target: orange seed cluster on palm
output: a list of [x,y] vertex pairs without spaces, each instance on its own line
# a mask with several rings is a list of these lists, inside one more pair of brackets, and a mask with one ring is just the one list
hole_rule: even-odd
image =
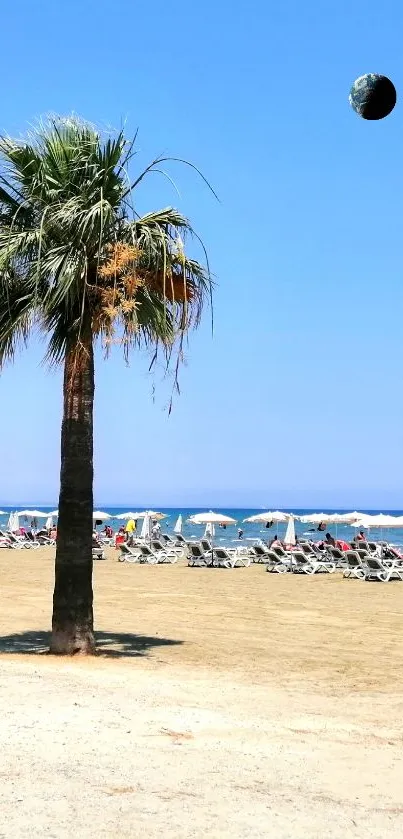
[[126,272],[129,267],[133,268],[141,252],[137,247],[120,242],[116,242],[108,247],[108,251],[109,257],[105,263],[98,269],[99,276],[105,279],[121,277]]

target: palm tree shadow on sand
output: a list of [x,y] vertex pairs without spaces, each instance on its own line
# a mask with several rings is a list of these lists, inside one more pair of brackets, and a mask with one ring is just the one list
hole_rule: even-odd
[[[171,646],[183,644],[182,640],[170,639],[161,637],[137,635],[129,633],[95,631],[98,656],[106,658],[117,658],[147,656],[152,649],[163,646]],[[7,654],[41,655],[48,653],[50,641],[50,632],[36,631],[35,630],[0,636],[0,655]]]

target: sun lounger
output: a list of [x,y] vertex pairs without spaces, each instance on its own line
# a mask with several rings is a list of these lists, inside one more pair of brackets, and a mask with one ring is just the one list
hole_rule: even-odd
[[249,546],[242,545],[234,546],[214,546],[206,539],[201,539],[199,543],[201,547],[206,553],[210,552],[210,556],[217,548],[221,547],[225,550],[232,556],[240,556],[244,558],[248,558],[251,560],[250,550]]
[[140,555],[140,563],[159,564],[168,563],[172,564],[177,562],[178,558],[177,553],[172,550],[166,549],[153,550],[149,545],[140,545],[138,548]]
[[357,550],[360,549],[366,551],[368,554],[370,551],[368,543],[368,542],[361,540],[356,541],[351,543],[352,547],[353,550]]
[[343,573],[343,577],[355,577],[359,579],[364,579],[365,575],[365,569],[362,560],[357,551],[353,550],[346,551],[346,567]]
[[36,539],[35,538],[32,533],[28,532],[27,531],[25,538],[28,543],[29,543],[31,548],[36,549],[40,548],[40,542]]
[[139,563],[140,561],[140,556],[138,550],[135,550],[129,546],[125,543],[120,543],[120,553],[118,559],[120,562]]
[[305,555],[317,557],[319,552],[318,550],[313,548],[308,542],[301,542],[298,546],[300,550],[302,550]]
[[297,572],[300,572],[308,574],[323,573],[333,573],[336,569],[335,563],[323,560],[320,560],[306,556],[302,551],[294,551],[293,553],[291,569]]
[[10,532],[7,532],[7,537],[9,540],[12,548],[20,550],[23,549],[31,549],[32,545],[29,541],[20,536],[17,537],[16,535]]
[[393,579],[403,580],[403,570],[402,565],[395,562],[388,564],[384,564],[380,558],[370,556],[366,559],[365,576],[365,580],[378,580],[382,582],[388,582]]
[[184,553],[183,547],[176,546],[170,543],[163,543],[159,540],[151,540],[151,548],[154,553],[163,552],[167,553],[171,555],[176,556],[176,558],[182,557]]
[[251,561],[254,563],[267,563],[269,560],[270,553],[269,549],[265,546],[261,545],[253,545],[250,550]]
[[189,549],[188,566],[193,567],[205,567],[212,562],[211,548],[207,553],[203,551],[200,545],[196,544],[190,544]]
[[251,563],[251,560],[249,556],[242,556],[236,552],[230,551],[224,548],[213,548],[213,566],[233,568],[238,567],[249,567]]
[[283,547],[279,545],[280,546],[273,546],[269,549],[275,552],[277,556],[281,559],[289,559],[289,553],[287,553]]
[[362,563],[365,563],[367,559],[371,555],[368,550],[360,547],[355,549],[355,553],[357,554],[360,559]]
[[290,570],[290,559],[280,558],[274,550],[268,549],[266,553],[266,557],[264,561],[266,562],[266,571],[269,572],[285,573]]
[[183,545],[183,547],[188,547],[189,543],[184,537],[182,534],[176,534],[174,543],[177,547]]
[[344,552],[339,548],[328,545],[326,552],[331,560],[335,563],[337,567],[346,567],[346,552]]
[[[174,546],[178,547],[177,542],[177,538],[172,537],[170,534],[166,534],[162,533],[160,535],[160,540],[165,542],[169,547],[174,547]],[[186,545],[186,540],[183,539],[183,540]]]
[[46,536],[38,535],[37,535],[36,539],[42,547],[43,546],[53,546],[56,544],[56,540]]

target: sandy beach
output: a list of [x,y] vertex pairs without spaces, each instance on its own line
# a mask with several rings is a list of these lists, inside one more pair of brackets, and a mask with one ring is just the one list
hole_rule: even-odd
[[95,617],[101,656],[90,660],[60,660],[46,655],[52,592],[54,549],[0,552],[2,588],[0,630],[0,736],[1,740],[0,837],[44,837],[193,837],[400,837],[403,829],[403,795],[401,791],[403,694],[401,627],[402,585],[343,580],[341,574],[311,577],[267,574],[262,566],[232,570],[119,564],[116,551],[110,550],[107,561],[95,563]]

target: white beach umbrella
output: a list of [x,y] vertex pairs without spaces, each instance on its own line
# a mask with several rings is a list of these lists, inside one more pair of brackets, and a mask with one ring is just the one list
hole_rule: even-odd
[[162,512],[158,512],[151,510],[148,510],[137,513],[137,518],[144,518],[147,516],[153,521],[160,521],[168,517],[167,514],[163,514]]
[[308,523],[315,524],[319,524],[323,522],[328,523],[333,521],[332,514],[328,513],[329,514],[323,513],[311,513],[301,517],[301,522],[305,524]]
[[289,517],[288,523],[284,539],[285,545],[295,545],[296,543],[295,524],[294,517]]
[[332,514],[332,521],[336,523],[345,524],[351,524],[359,518],[362,514],[355,512],[339,514],[337,513]]
[[206,525],[204,534],[204,538],[207,539],[211,538],[212,540],[215,536],[215,527],[214,523],[210,522],[209,521]]
[[20,527],[18,513],[14,512],[10,514],[7,525],[7,528],[9,531],[14,533],[18,531]]
[[183,522],[182,515],[181,513],[178,517],[178,518],[174,527],[173,532],[177,534],[182,534]]
[[53,527],[53,517],[50,515],[49,515],[45,523],[45,527],[47,530],[51,530]]
[[135,521],[142,516],[137,512],[127,512],[119,514],[114,518],[121,520],[127,520],[125,521],[132,519]]
[[365,516],[362,516],[362,517],[353,522],[351,525],[353,528],[362,529],[366,528],[370,526],[370,517]]
[[349,523],[354,524],[354,522],[362,519],[367,517],[367,514],[366,514],[362,512],[355,511],[345,515],[349,515]]
[[384,514],[380,514],[373,517],[371,526],[379,527],[384,528],[394,528],[403,526],[402,517]]
[[269,512],[260,513],[250,517],[244,519],[244,522],[251,523],[267,523],[271,521],[275,523],[283,523],[287,522],[292,515],[294,519],[298,519],[298,516],[293,516],[293,514],[280,511],[267,511]]
[[361,529],[370,528],[390,528],[403,527],[403,517],[400,517],[382,514],[372,515],[374,516],[368,515],[362,516],[358,521],[354,522],[353,527]]
[[93,514],[93,520],[106,521],[112,518],[108,513],[100,511],[94,511]]
[[59,514],[59,512],[58,510],[54,510],[49,513],[49,516],[55,517],[57,518]]
[[142,539],[151,539],[152,520],[150,516],[146,513],[143,518],[143,523],[141,533],[140,535]]
[[209,512],[200,513],[190,516],[189,521],[194,524],[227,524],[236,524],[236,520],[230,517],[223,514],[211,511],[207,511]]
[[17,515],[20,516],[26,516],[32,518],[46,518],[49,514],[46,512],[39,511],[37,510],[21,510],[23,511],[18,511]]

